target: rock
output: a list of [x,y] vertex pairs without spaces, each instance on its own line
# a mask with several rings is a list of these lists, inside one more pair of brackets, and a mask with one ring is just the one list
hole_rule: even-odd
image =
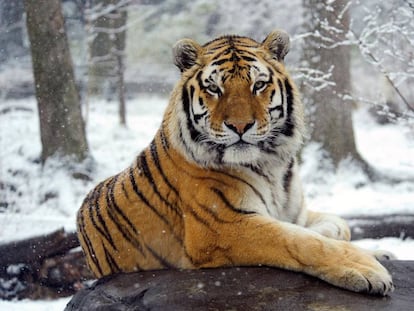
[[98,281],[88,289],[84,289],[77,293],[68,304],[65,311],[76,310],[120,310],[181,310],[287,310],[291,311],[300,310],[350,310],[354,311],[363,310],[412,310],[414,303],[414,261],[389,261],[383,263],[392,273],[396,290],[387,297],[377,297],[343,290],[328,284],[320,280],[304,274],[272,268],[262,267],[224,268],[180,271],[170,270],[150,271],[115,275]]

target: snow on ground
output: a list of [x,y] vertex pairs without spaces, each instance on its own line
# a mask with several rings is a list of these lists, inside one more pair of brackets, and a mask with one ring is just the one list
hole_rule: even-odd
[[16,107],[10,112],[0,115],[0,183],[0,202],[8,202],[8,207],[0,206],[0,242],[25,238],[33,235],[52,231],[63,226],[68,230],[75,230],[75,214],[87,192],[99,181],[118,172],[130,164],[139,151],[148,144],[160,123],[166,101],[157,98],[147,98],[143,101],[129,101],[130,114],[128,118],[128,129],[118,125],[116,104],[103,101],[97,101],[91,104],[87,126],[88,139],[92,155],[95,160],[96,171],[91,182],[73,179],[64,169],[56,169],[56,163],[48,163],[43,169],[38,160],[41,150],[36,104],[34,99],[27,100],[11,101],[1,104],[0,110]]
[[71,297],[66,297],[68,298],[63,298],[55,300],[45,300],[35,301],[31,300],[13,301],[4,301],[0,300],[0,310],[9,311],[63,311],[69,301]]
[[[77,180],[71,178],[65,170],[57,169],[55,163],[48,163],[43,169],[38,160],[41,151],[36,104],[35,99],[11,100],[0,103],[0,243],[49,232],[61,227],[70,230],[75,230],[75,214],[87,192],[99,181],[121,170],[130,164],[139,151],[148,144],[159,126],[167,99],[147,96],[127,102],[128,115],[128,128],[118,126],[117,107],[114,102],[94,101],[90,104],[87,123],[87,134],[92,155],[95,161],[95,170],[91,181]],[[353,163],[344,161],[337,173],[329,173],[325,171],[327,165],[317,145],[306,146],[303,156],[304,161],[301,172],[309,208],[343,215],[358,214],[392,214],[406,212],[414,213],[414,182],[405,182],[393,185],[378,183],[372,185]],[[397,177],[414,178],[414,130],[406,125],[395,125],[379,126],[362,110],[355,113],[354,119],[355,123],[357,144],[362,155],[381,172]],[[372,249],[386,249],[395,253],[398,258],[414,260],[414,241],[409,239],[388,238],[380,240],[366,240],[355,242],[360,246]],[[0,302],[0,310],[62,310],[68,299],[49,302]]]

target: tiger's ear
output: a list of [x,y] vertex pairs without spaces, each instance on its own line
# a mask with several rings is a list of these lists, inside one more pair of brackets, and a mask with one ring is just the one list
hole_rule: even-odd
[[173,47],[173,51],[174,63],[180,70],[182,72],[192,67],[196,62],[202,48],[199,44],[194,41],[190,39],[182,39],[177,42]]
[[290,48],[290,41],[288,33],[282,30],[275,30],[269,34],[262,43],[262,46],[270,52],[275,59],[279,61],[283,61]]

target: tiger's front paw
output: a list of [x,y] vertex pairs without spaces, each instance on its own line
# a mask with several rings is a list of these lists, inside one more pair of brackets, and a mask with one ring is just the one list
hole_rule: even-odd
[[353,246],[347,242],[348,245],[345,244],[345,249],[340,250],[337,258],[331,262],[330,273],[327,274],[325,279],[329,282],[341,287],[358,292],[365,292],[371,294],[384,296],[393,291],[394,287],[391,276],[387,270],[370,254],[363,250]]

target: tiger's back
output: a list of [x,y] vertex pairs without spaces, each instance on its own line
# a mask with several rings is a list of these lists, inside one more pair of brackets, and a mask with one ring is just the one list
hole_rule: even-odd
[[130,167],[101,183],[89,193],[78,213],[78,229],[80,241],[89,266],[97,277],[123,272],[169,268],[193,268],[241,265],[268,265],[309,273],[336,285],[353,290],[385,294],[392,289],[391,279],[385,269],[370,256],[342,240],[350,240],[349,229],[345,222],[336,216],[308,211],[304,206],[296,158],[304,133],[303,110],[296,88],[282,62],[289,49],[289,38],[283,31],[273,31],[261,44],[247,37],[231,36],[220,37],[201,46],[188,38],[180,41],[174,47],[175,63],[182,73],[172,94],[161,125],[152,142],[137,157]]

